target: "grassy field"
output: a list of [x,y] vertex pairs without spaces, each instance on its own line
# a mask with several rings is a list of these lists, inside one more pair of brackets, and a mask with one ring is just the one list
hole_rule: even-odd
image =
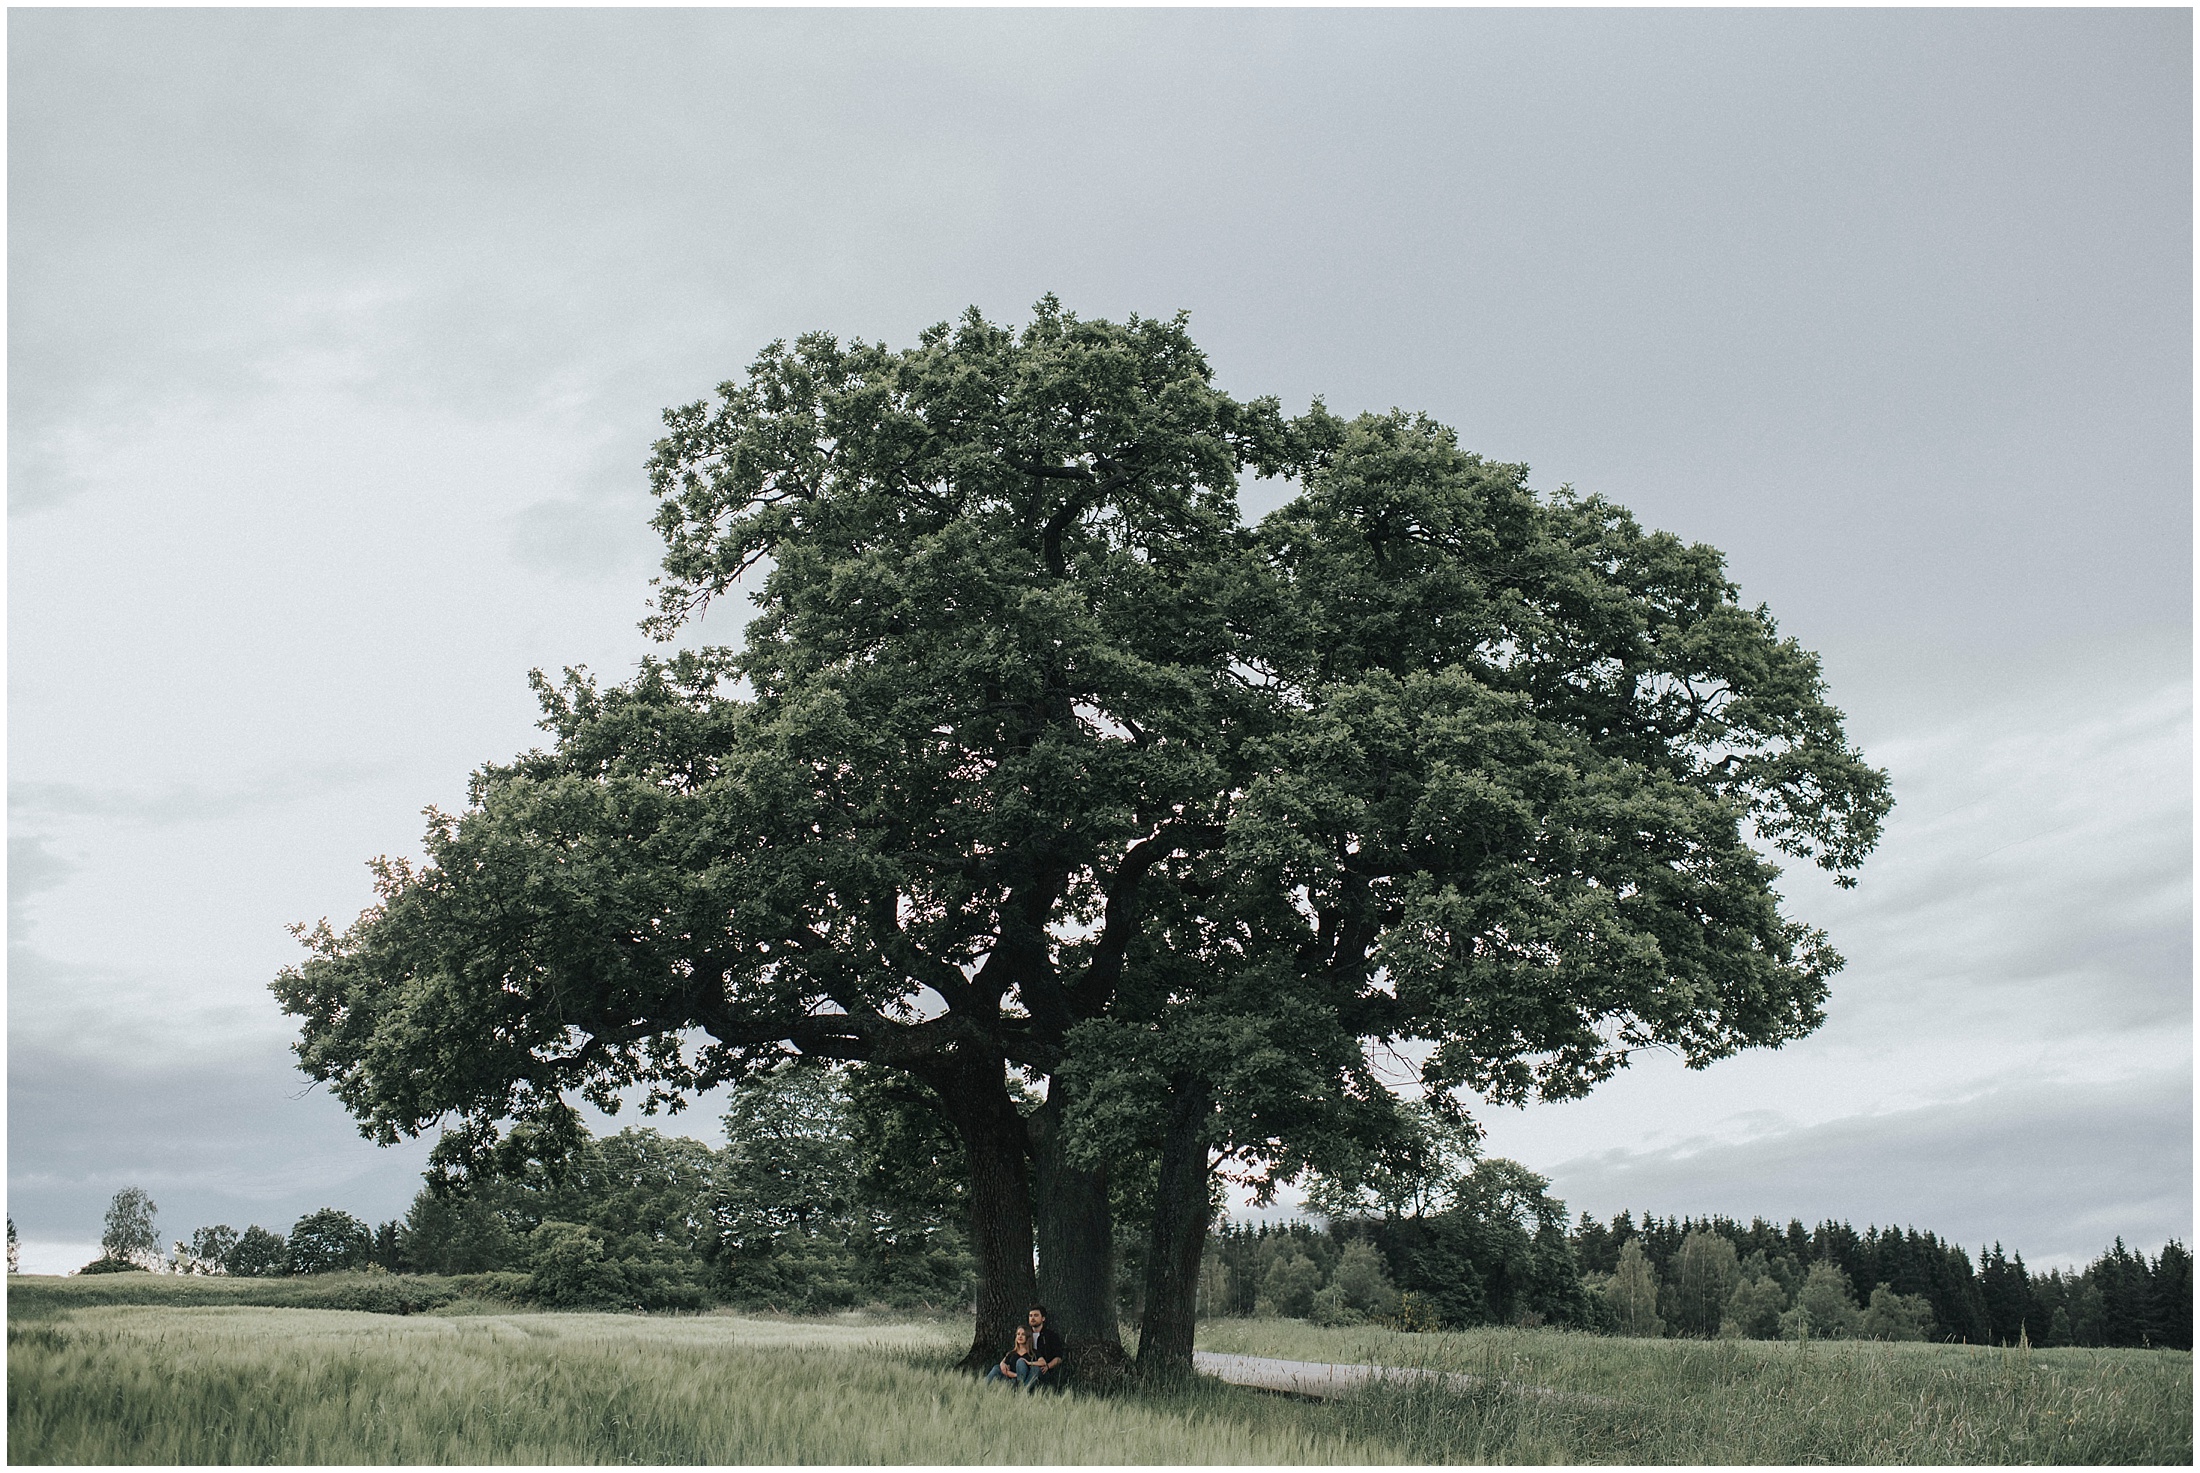
[[1202,1349],[1468,1372],[1475,1386],[1395,1385],[1320,1404],[1219,1385],[1021,1398],[941,1369],[967,1335],[962,1323],[848,1316],[820,1319],[524,1313],[430,1287],[410,1297],[434,1307],[404,1315],[299,1307],[298,1297],[356,1295],[340,1283],[160,1281],[133,1275],[97,1280],[10,1280],[8,1457],[30,1462],[926,1462],[2191,1462],[2191,1358],[2175,1352],[2004,1352],[1962,1347],[1628,1341],[1532,1330],[1433,1335],[1320,1329],[1294,1321],[1214,1321],[1203,1327]]
[[2193,1454],[2191,1357],[2185,1352],[2114,1350],[2009,1351],[1965,1346],[1828,1341],[1804,1345],[1741,1341],[1643,1340],[1508,1328],[1423,1336],[1369,1328],[1327,1329],[1291,1320],[1221,1320],[1202,1325],[1201,1349],[1283,1358],[1426,1368],[1474,1376],[1480,1389],[1463,1394],[1425,1384],[1382,1387],[1336,1406],[1339,1432],[1378,1435],[1402,1445],[1414,1460],[1705,1463],[2191,1463]]

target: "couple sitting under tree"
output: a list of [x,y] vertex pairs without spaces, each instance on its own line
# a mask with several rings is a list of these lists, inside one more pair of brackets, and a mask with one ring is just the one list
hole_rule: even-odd
[[986,1372],[984,1381],[1016,1381],[1022,1390],[1028,1391],[1042,1384],[1052,1384],[1047,1378],[1058,1378],[1063,1359],[1063,1348],[1060,1334],[1047,1326],[1047,1311],[1043,1305],[1033,1304],[1027,1313],[1027,1326],[1016,1327],[1013,1345],[997,1364]]

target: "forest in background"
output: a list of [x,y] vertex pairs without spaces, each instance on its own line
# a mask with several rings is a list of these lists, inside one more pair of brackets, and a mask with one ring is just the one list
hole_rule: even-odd
[[[725,1118],[726,1148],[638,1127],[589,1140],[563,1170],[423,1187],[405,1217],[372,1226],[333,1207],[305,1216],[286,1234],[264,1227],[203,1226],[161,1253],[150,1199],[132,1189],[118,1194],[94,1273],[138,1268],[262,1277],[363,1269],[398,1274],[483,1275],[490,1291],[548,1307],[695,1310],[718,1304],[806,1313],[864,1305],[936,1310],[968,1304],[974,1278],[957,1141],[907,1077],[883,1071],[782,1068],[737,1088]],[[2035,1273],[1998,1243],[1978,1256],[1925,1230],[1715,1218],[1569,1216],[1544,1179],[1511,1160],[1479,1157],[1444,1167],[1379,1212],[1333,1204],[1326,1223],[1222,1224],[1210,1234],[1197,1294],[1202,1317],[1275,1315],[1334,1325],[1371,1321],[1419,1331],[1505,1323],[1646,1336],[1930,1340],[2009,1345],[2191,1348],[2191,1255],[2175,1241],[2151,1259],[2117,1242],[2082,1271]],[[1116,1273],[1123,1315],[1136,1318],[1145,1207],[1138,1181],[1116,1184]]]

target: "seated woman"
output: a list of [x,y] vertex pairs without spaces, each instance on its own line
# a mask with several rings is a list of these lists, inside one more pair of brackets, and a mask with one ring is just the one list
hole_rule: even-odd
[[987,1371],[983,1379],[987,1382],[1000,1381],[1021,1385],[1027,1370],[1026,1362],[1031,1353],[1030,1333],[1024,1326],[1017,1326],[1013,1346],[997,1365]]

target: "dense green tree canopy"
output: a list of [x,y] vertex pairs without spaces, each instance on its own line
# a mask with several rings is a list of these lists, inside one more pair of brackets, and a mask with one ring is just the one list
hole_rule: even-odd
[[1874,842],[1888,803],[1886,780],[1847,745],[1812,655],[1778,636],[1767,613],[1743,608],[1713,549],[1642,531],[1623,511],[1595,499],[1534,496],[1521,467],[1492,465],[1459,450],[1444,427],[1396,414],[1339,423],[1318,412],[1299,424],[1309,490],[1259,528],[1271,564],[1290,587],[1291,627],[1273,657],[1303,716],[1282,730],[1232,829],[1231,861],[1302,900],[1309,964],[1375,986],[1370,1029],[1434,1043],[1424,1080],[1436,1092],[1467,1088],[1497,1099],[1574,1094],[1609,1074],[1633,1048],[1661,1044],[1699,1065],[1749,1044],[1775,1044],[1814,1028],[1836,958],[1819,932],[1780,916],[1772,866],[1751,840],[1821,864],[1845,882]]
[[330,1272],[364,1266],[372,1244],[372,1231],[366,1223],[339,1209],[324,1208],[300,1217],[287,1238],[287,1263],[291,1273],[306,1274]]
[[261,1277],[278,1275],[287,1271],[288,1256],[285,1236],[253,1223],[244,1229],[222,1260],[225,1271],[231,1275],[243,1277]]
[[[1128,936],[1106,925],[1109,903],[1162,854],[1222,839],[1211,805],[1227,789],[1232,706],[1254,699],[1235,672],[1230,610],[1235,474],[1279,429],[1271,406],[1244,409],[1213,390],[1181,323],[1086,324],[1049,309],[1021,340],[974,317],[905,354],[813,337],[768,351],[718,408],[674,411],[654,465],[668,544],[664,626],[768,562],[745,648],[648,662],[630,685],[605,691],[579,675],[541,691],[557,747],[478,774],[467,814],[434,822],[427,866],[384,865],[381,904],[347,937],[316,933],[317,958],[277,985],[305,1026],[302,1056],[383,1139],[443,1117],[558,1120],[561,1089],[605,1099],[644,1078],[671,1093],[713,1083],[789,1046],[830,1057],[914,1060],[970,1039],[1045,1068],[1072,1016],[1105,1006]],[[680,1053],[681,1028],[710,1036],[699,1056]]]

